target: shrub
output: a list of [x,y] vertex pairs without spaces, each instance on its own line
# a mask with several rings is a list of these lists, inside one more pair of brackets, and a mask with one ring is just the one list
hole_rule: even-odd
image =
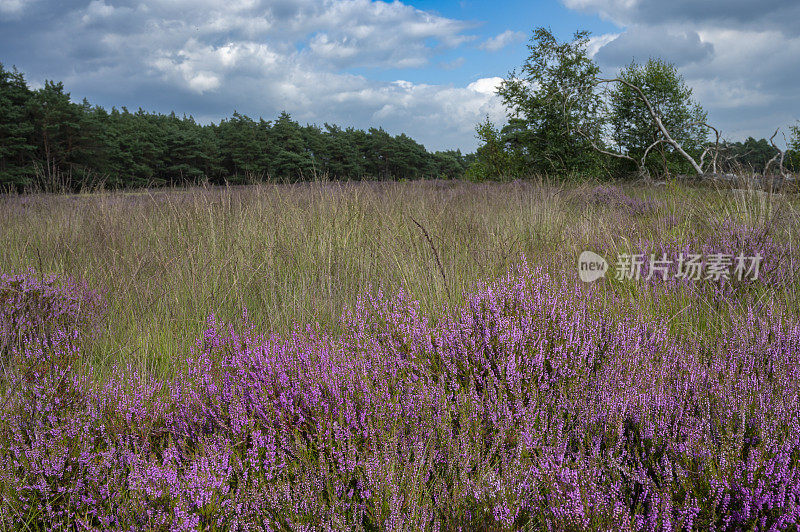
[[[102,388],[67,367],[18,381],[6,394],[0,441],[0,476],[4,525],[23,522],[34,528],[60,528],[71,522],[86,528],[123,529],[520,529],[787,529],[800,524],[800,326],[768,311],[733,322],[720,342],[671,338],[663,321],[642,321],[634,312],[614,314],[601,305],[593,288],[553,278],[524,264],[504,278],[481,286],[447,319],[432,325],[408,295],[364,297],[343,318],[343,334],[331,337],[314,327],[299,328],[286,338],[260,335],[250,326],[235,328],[212,318],[189,356],[187,373],[170,382],[153,382],[122,369]],[[52,351],[74,353],[79,347],[60,332],[51,336]],[[38,343],[22,343],[27,357],[48,358]]]
[[97,292],[89,289],[86,283],[69,278],[60,278],[54,275],[41,275],[31,269],[21,273],[0,273],[0,354],[6,363],[10,350],[20,348],[25,343],[36,340],[48,343],[54,335],[70,334],[81,337],[95,333],[105,310],[105,303]]

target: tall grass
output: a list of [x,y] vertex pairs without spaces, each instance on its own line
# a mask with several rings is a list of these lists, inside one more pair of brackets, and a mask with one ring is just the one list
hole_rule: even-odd
[[[317,322],[335,334],[342,311],[352,305],[360,292],[369,289],[393,293],[402,288],[420,303],[425,315],[440,316],[446,306],[457,305],[476,282],[497,277],[522,258],[559,276],[576,276],[576,257],[584,248],[605,251],[608,258],[641,242],[712,242],[721,223],[731,221],[762,228],[794,250],[799,226],[796,199],[752,190],[722,190],[678,186],[603,190],[591,185],[565,187],[538,183],[475,184],[454,182],[319,184],[99,193],[70,196],[8,196],[0,198],[0,272],[29,268],[83,279],[108,298],[108,317],[103,333],[92,349],[92,363],[100,373],[123,360],[159,377],[173,375],[210,314],[234,322],[246,308],[251,322],[263,332],[286,333],[297,323]],[[646,313],[672,312],[675,321],[693,327],[706,320],[707,308],[694,315],[686,308],[705,304],[682,293],[653,294],[639,287],[605,282],[604,286],[615,293],[621,290]],[[792,283],[777,288],[786,307],[798,308],[796,287]]]
[[[14,529],[80,528],[178,530],[347,529],[360,530],[483,529],[514,530],[797,529],[800,519],[800,330],[796,241],[799,223],[796,197],[742,189],[508,183],[497,185],[432,182],[395,184],[328,184],[57,196],[10,196],[0,199],[0,527]],[[613,261],[619,252],[675,258],[683,253],[761,254],[763,262],[759,280],[616,280],[613,273],[589,286],[578,281],[577,255],[588,248]]]

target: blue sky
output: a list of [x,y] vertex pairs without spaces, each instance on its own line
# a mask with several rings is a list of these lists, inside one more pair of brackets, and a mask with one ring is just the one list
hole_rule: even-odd
[[[465,33],[475,38],[465,45],[452,49],[442,50],[441,55],[425,67],[412,70],[389,68],[381,72],[372,72],[377,78],[385,80],[404,79],[417,83],[428,83],[465,85],[480,78],[508,75],[509,71],[520,66],[528,54],[526,45],[533,29],[538,26],[549,26],[561,39],[567,39],[578,29],[585,29],[600,34],[617,30],[615,25],[594,15],[590,15],[565,8],[559,1],[527,1],[490,2],[473,0],[465,0],[460,2],[432,1],[406,2],[415,8],[465,22],[472,26]],[[494,39],[506,33],[508,38],[496,42],[496,48],[483,48],[489,39]],[[362,70],[366,75],[369,70]]]
[[492,91],[500,79],[524,61],[529,34],[536,26],[549,26],[563,40],[579,28],[593,32],[592,54],[609,75],[634,58],[642,61],[655,54],[677,64],[711,119],[728,139],[769,136],[775,128],[793,125],[800,117],[800,104],[796,95],[800,77],[800,13],[800,3],[795,0],[675,0],[668,3],[661,0],[461,1],[376,2],[369,0],[45,0],[0,0],[0,63],[17,66],[35,87],[47,79],[62,80],[76,101],[86,97],[94,104],[190,114],[204,122],[228,117],[234,111],[269,120],[285,109],[302,123],[331,123],[362,128],[381,126],[393,133],[405,132],[432,149],[475,149],[474,126],[486,116],[503,123],[506,112]]

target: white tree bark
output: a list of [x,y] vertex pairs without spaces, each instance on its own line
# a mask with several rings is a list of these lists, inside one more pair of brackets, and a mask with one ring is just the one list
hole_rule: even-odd
[[769,167],[779,158],[778,170],[780,174],[785,177],[789,174],[785,169],[784,164],[785,152],[781,150],[774,144],[773,140],[780,130],[780,128],[777,128],[774,134],[770,137],[769,141],[773,148],[778,151],[767,163],[764,168],[763,175],[767,177]]
[[651,103],[644,93],[641,88],[621,78],[612,78],[610,79],[600,79],[597,83],[620,83],[636,91],[640,98],[646,106],[654,122],[663,136],[665,142],[669,144],[683,157],[689,162],[698,175],[702,175],[704,173],[702,168],[693,157],[688,154],[678,142],[674,140],[667,129],[664,125],[660,117],[653,107]]

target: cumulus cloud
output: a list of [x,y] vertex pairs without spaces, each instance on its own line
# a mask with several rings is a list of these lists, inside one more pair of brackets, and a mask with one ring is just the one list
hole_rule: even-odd
[[355,66],[405,68],[419,67],[425,65],[436,48],[453,48],[473,38],[462,33],[471,26],[466,23],[430,14],[398,2],[390,4],[365,0],[325,3],[322,9],[318,3],[312,4],[318,9],[308,9],[295,16],[290,23],[299,34],[310,31],[315,32],[308,46],[312,57],[326,62],[338,68],[345,68]]
[[771,29],[794,35],[800,34],[800,29],[796,22],[800,17],[800,4],[795,0],[764,0],[757,2],[750,0],[674,0],[667,2],[660,0],[563,0],[564,4],[569,8],[598,14],[621,25],[642,24],[652,25],[667,24],[682,24],[716,26],[752,30],[756,29],[761,30]]
[[[467,86],[380,81],[352,72],[356,69],[396,70],[430,65],[437,56],[475,39],[469,32],[474,24],[431,13],[397,1],[339,0],[155,0],[145,3],[128,0],[55,1],[0,0],[0,15],[11,12],[23,22],[11,24],[0,16],[0,42],[24,71],[39,73],[29,77],[32,83],[41,83],[40,76],[62,80],[76,97],[90,96],[95,103],[191,113],[200,120],[218,120],[236,110],[255,116],[270,118],[285,109],[301,122],[330,122],[359,127],[384,126],[389,132],[410,134],[432,149],[475,148],[474,126],[485,114],[502,121],[503,109],[493,92],[485,92],[482,80]],[[461,57],[442,67],[457,68],[465,62]]]
[[590,57],[595,57],[599,50],[607,44],[612,41],[619,37],[622,33],[608,33],[606,34],[598,35],[594,35],[590,36],[587,48],[589,53]]
[[32,2],[29,0],[0,0],[0,16],[9,18],[10,19],[14,19],[22,13],[26,6]]
[[681,31],[676,33],[674,29],[667,27],[650,27],[634,26],[627,31],[610,40],[599,47],[595,56],[601,65],[607,65],[616,66],[634,61],[641,63],[652,57],[658,57],[671,62],[679,67],[707,59],[713,55],[714,47],[712,43],[702,41],[697,31]]
[[760,2],[740,0],[712,0],[705,2],[686,0],[667,2],[652,0],[562,0],[567,7],[598,14],[622,27],[621,31],[591,38],[589,49],[607,74],[611,74],[631,61],[644,62],[650,57],[659,57],[675,63],[694,92],[695,97],[709,113],[710,122],[720,127],[725,135],[733,139],[749,136],[770,136],[776,127],[794,124],[800,117],[800,101],[795,97],[800,83],[800,27],[796,23],[800,15],[800,4],[794,0],[767,0]]
[[469,84],[467,88],[476,92],[489,95],[495,93],[504,79],[500,77],[492,77],[490,78],[481,78]]
[[239,75],[246,73],[261,75],[268,73],[279,63],[279,56],[266,45],[252,42],[227,43],[220,46],[205,45],[194,39],[189,39],[184,47],[177,51],[162,50],[149,60],[148,64],[163,74],[165,80],[175,82],[201,94],[207,91],[212,91],[219,88],[226,77],[233,71]]
[[492,52],[496,52],[511,44],[523,41],[525,40],[525,33],[517,31],[507,30],[497,35],[488,39],[480,44],[479,48]]

